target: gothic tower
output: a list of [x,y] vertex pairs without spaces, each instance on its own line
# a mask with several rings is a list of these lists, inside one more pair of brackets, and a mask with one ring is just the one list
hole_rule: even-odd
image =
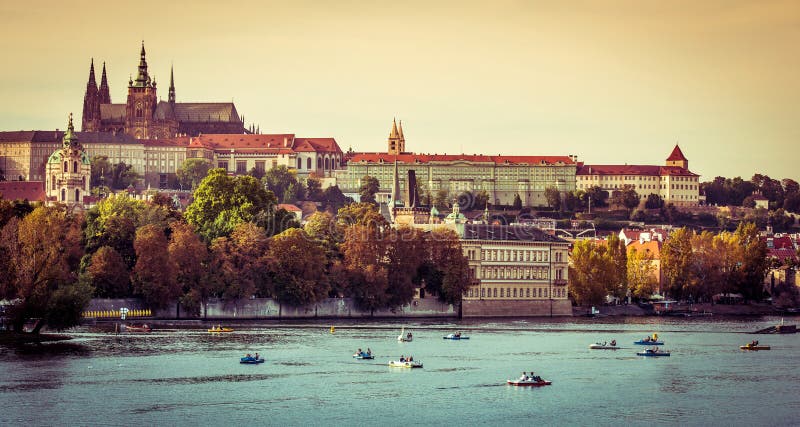
[[[97,85],[95,79],[94,67],[92,58],[90,66],[89,78],[84,98],[82,120],[81,129],[85,132],[99,131],[100,126],[100,98]],[[103,77],[105,80],[105,71]]]
[[168,101],[170,105],[174,107],[175,101],[176,103],[176,98],[174,82],[174,72],[173,67],[171,67],[170,74],[170,83],[168,97]]
[[104,61],[103,66],[101,81],[99,89],[99,104],[111,104],[110,92],[107,80],[106,70],[106,66]]
[[154,113],[158,102],[157,93],[156,82],[152,80],[148,73],[144,43],[142,42],[137,76],[135,80],[130,80],[129,83],[126,107],[125,132],[133,136],[138,139],[155,137],[157,135],[151,135],[150,128],[154,123]]
[[392,155],[396,155],[401,154],[405,152],[405,142],[404,137],[402,131],[402,121],[400,125],[400,130],[398,130],[397,123],[393,118],[393,123],[391,131],[389,136],[388,143],[388,154]]
[[70,114],[67,130],[64,134],[62,147],[51,154],[47,161],[45,189],[48,201],[56,201],[70,205],[83,206],[83,197],[90,194],[91,167],[89,157],[79,142],[73,128],[72,114]]

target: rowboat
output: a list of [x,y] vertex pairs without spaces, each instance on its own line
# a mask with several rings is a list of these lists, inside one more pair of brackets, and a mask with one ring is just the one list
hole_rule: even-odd
[[549,385],[553,384],[551,381],[543,380],[539,381],[529,380],[507,380],[507,384],[514,386],[525,387],[539,387]]
[[591,349],[612,350],[616,350],[621,348],[619,346],[602,343],[594,343],[589,345],[589,348]]
[[670,356],[670,352],[656,349],[646,349],[645,351],[641,352],[636,352],[637,356],[652,357],[659,357]]
[[405,368],[422,368],[423,366],[422,362],[416,361],[390,361],[389,364],[390,367]]
[[766,345],[756,345],[748,344],[738,347],[742,350],[749,350],[753,351],[764,350],[771,350],[771,347]]
[[460,333],[452,334],[452,333],[445,336],[444,335],[443,339],[452,340],[468,340],[469,338],[470,337],[464,336],[463,337]]
[[374,359],[374,355],[370,354],[372,353],[360,352],[362,353],[357,353],[353,354],[353,358],[361,360],[370,360]]
[[231,328],[224,328],[218,325],[219,326],[209,329],[208,330],[209,333],[227,333],[235,331]]
[[253,357],[244,357],[240,358],[240,364],[257,364],[264,363],[265,360],[263,358],[259,358],[257,359]]
[[146,333],[152,331],[152,329],[149,325],[145,324],[140,324],[142,325],[126,325],[124,326],[124,330],[128,332],[142,332]]
[[640,341],[635,341],[634,344],[639,345],[664,345],[664,341],[657,341],[649,340],[651,341],[643,340],[638,340]]
[[401,330],[401,334],[396,339],[400,342],[410,342],[413,340],[413,336],[410,332],[406,334],[403,327]]

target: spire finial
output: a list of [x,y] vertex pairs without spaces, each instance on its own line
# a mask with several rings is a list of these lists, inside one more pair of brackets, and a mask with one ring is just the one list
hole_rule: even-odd
[[90,61],[90,68],[89,79],[88,84],[96,87],[95,73],[94,68],[93,62],[93,58],[91,58]]
[[396,118],[393,118],[393,122],[391,131],[389,137],[393,139],[399,137],[399,135],[397,127]]

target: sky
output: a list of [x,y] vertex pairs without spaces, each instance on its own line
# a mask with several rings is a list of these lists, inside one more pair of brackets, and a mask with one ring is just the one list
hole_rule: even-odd
[[233,102],[248,125],[255,122],[263,133],[292,133],[304,137],[334,137],[344,150],[385,151],[393,117],[402,120],[408,152],[458,154],[576,155],[586,164],[662,164],[677,142],[689,160],[689,168],[707,181],[717,176],[750,178],[755,172],[800,181],[800,84],[800,1],[675,0],[671,1],[369,1],[204,1],[54,2],[35,0],[0,4],[4,24],[0,30],[0,50],[5,65],[0,70],[0,130],[63,129],[71,111],[79,121],[91,57],[95,62],[98,82],[103,61],[107,66],[112,102],[125,102],[128,78],[135,74],[143,39],[150,73],[159,83],[159,96],[166,100],[170,66],[174,66],[177,102]]

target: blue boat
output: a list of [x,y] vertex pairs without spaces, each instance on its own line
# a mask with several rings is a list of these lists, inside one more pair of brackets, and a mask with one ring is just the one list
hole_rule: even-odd
[[641,345],[664,345],[664,342],[662,341],[652,341],[638,340],[640,341],[635,341],[634,344]]
[[462,336],[460,333],[456,333],[454,334],[447,334],[449,335],[443,337],[443,339],[454,340],[467,340],[470,338],[466,336]]
[[257,364],[264,363],[265,360],[263,358],[259,358],[257,359],[253,357],[244,357],[240,358],[240,364]]
[[652,357],[661,357],[670,356],[670,352],[666,351],[659,350],[657,348],[653,349],[646,349],[645,351],[641,352],[636,352],[637,356]]
[[374,359],[374,355],[370,353],[364,352],[359,352],[361,353],[357,353],[353,354],[353,358],[361,360],[370,360]]

